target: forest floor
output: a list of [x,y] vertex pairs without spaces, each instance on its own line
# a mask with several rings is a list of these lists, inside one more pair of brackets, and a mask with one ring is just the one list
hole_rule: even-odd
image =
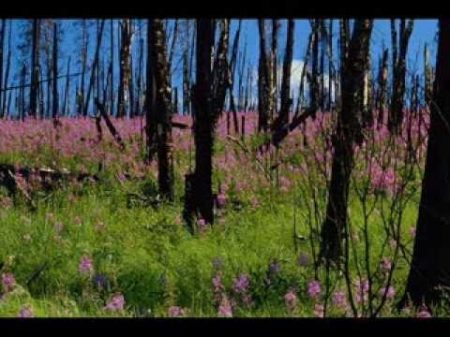
[[[351,184],[349,218],[349,271],[329,271],[315,263],[319,248],[320,227],[324,217],[332,154],[330,143],[331,126],[329,114],[321,114],[287,137],[280,149],[263,153],[256,151],[265,138],[255,134],[256,114],[246,114],[245,135],[235,134],[232,117],[228,138],[225,117],[219,121],[214,154],[214,193],[219,194],[215,224],[211,227],[199,220],[194,236],[188,231],[182,220],[184,177],[194,166],[195,151],[190,129],[174,131],[175,203],[160,202],[156,190],[157,164],[146,165],[144,160],[143,119],[113,120],[127,148],[120,150],[102,124],[103,139],[98,143],[95,120],[63,118],[61,127],[56,131],[51,121],[0,121],[0,164],[10,164],[17,168],[35,168],[28,177],[18,174],[14,178],[19,189],[12,195],[6,186],[6,173],[0,179],[0,271],[2,278],[0,305],[0,316],[128,316],[151,317],[182,316],[211,317],[223,316],[248,317],[370,316],[380,304],[379,316],[417,315],[411,311],[395,312],[394,305],[403,293],[409,269],[419,198],[425,146],[422,139],[417,139],[413,165],[406,164],[404,141],[391,141],[384,128],[376,129],[358,149]],[[51,170],[87,175],[86,180],[65,174],[63,180],[47,181],[38,173]],[[180,122],[189,123],[188,117],[176,117]],[[420,126],[414,138],[422,133]]]

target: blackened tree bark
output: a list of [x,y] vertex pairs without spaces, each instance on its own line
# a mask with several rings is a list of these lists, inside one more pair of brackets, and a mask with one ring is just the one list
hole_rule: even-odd
[[64,94],[64,98],[62,111],[65,116],[67,116],[70,109],[70,78],[69,73],[70,75],[70,69],[71,57],[69,56],[67,64],[66,75],[66,80]]
[[430,63],[430,59],[429,50],[427,44],[425,44],[424,51],[424,75],[425,99],[425,103],[430,106],[430,101],[432,97],[433,91],[433,71]]
[[280,25],[280,20],[272,19],[272,30],[271,53],[271,65],[272,69],[271,76],[272,83],[271,88],[272,92],[271,93],[271,109],[269,112],[270,123],[274,120],[274,115],[278,107],[278,47],[278,36]]
[[190,114],[190,90],[191,80],[190,75],[191,75],[189,67],[189,49],[190,45],[189,41],[190,37],[190,29],[189,21],[185,19],[185,34],[184,38],[183,59],[183,80],[182,78],[183,84],[183,114]]
[[53,71],[53,77],[52,82],[53,86],[52,91],[52,96],[53,100],[52,105],[52,116],[54,120],[57,118],[59,106],[58,105],[58,49],[58,29],[56,21],[53,26],[53,34],[54,32],[53,41],[53,53],[52,57],[53,65],[52,67]]
[[166,35],[164,25],[162,19],[153,19],[149,21],[150,38],[149,42],[150,46],[150,58],[151,86],[153,86],[153,90],[151,90],[151,94],[157,97],[150,97],[150,101],[155,103],[149,108],[154,109],[151,113],[154,117],[156,124],[156,136],[158,159],[158,183],[161,196],[170,201],[173,201],[174,194],[173,175],[172,145],[171,124],[172,110],[170,76],[170,66],[168,62],[166,47]]
[[[88,29],[86,19],[83,19],[82,24],[81,55],[80,53],[81,61],[81,81],[80,85],[79,90],[77,90],[77,106],[78,111],[77,112],[85,114],[85,106],[84,102],[85,96],[85,80],[87,69],[87,64],[88,42],[89,38],[88,33]],[[87,110],[86,113],[87,115]]]
[[[8,52],[7,56],[5,74],[4,78],[3,87],[6,88],[9,82],[9,76],[11,65],[11,61],[12,39],[12,20],[9,21],[8,38]],[[3,97],[2,101],[3,103],[1,107],[2,116],[5,116],[7,109],[7,91],[3,91],[3,93],[0,93]]]
[[289,111],[291,107],[292,103],[292,99],[290,95],[291,69],[292,65],[294,42],[295,23],[294,19],[288,19],[287,35],[285,55],[283,63],[283,71],[281,91],[280,95],[281,97],[281,107],[279,117],[281,122],[280,126],[285,125],[289,123]]
[[388,82],[388,49],[385,49],[382,58],[380,62],[378,78],[378,96],[377,101],[378,119],[378,123],[380,127],[384,120],[384,112],[387,106],[387,100],[388,90],[387,86]]
[[123,19],[121,23],[121,37],[120,60],[120,72],[118,100],[118,117],[122,117],[126,116],[127,110],[129,106],[129,90],[131,74],[131,40],[132,36],[131,25],[131,19]]
[[347,58],[348,54],[350,36],[349,19],[341,19],[339,23],[340,31],[339,45],[340,47],[340,76],[341,76],[339,84],[340,89],[339,98],[339,106],[341,109],[342,103],[342,85],[343,87],[342,78],[343,70],[346,58]]
[[214,220],[213,207],[214,203],[212,189],[212,159],[214,140],[214,131],[217,120],[222,110],[225,98],[226,91],[229,85],[230,73],[227,57],[229,33],[229,20],[222,20],[222,29],[213,65],[213,55],[215,24],[214,20],[200,18],[197,22],[197,37],[196,62],[197,66],[193,105],[194,109],[194,130],[195,154],[196,161],[194,174],[186,176],[187,184],[192,187],[185,194],[186,205],[184,217],[188,224],[192,227],[192,212],[198,217],[204,219],[206,223],[213,224]]
[[342,77],[342,107],[338,113],[337,128],[333,139],[334,151],[330,186],[325,220],[322,227],[320,256],[328,261],[332,261],[338,263],[342,254],[342,241],[344,230],[347,225],[347,211],[349,191],[350,176],[353,166],[354,145],[360,125],[357,116],[362,100],[360,88],[363,86],[367,59],[370,47],[370,40],[373,23],[373,19],[356,19],[354,25],[353,34],[349,45],[348,56],[345,60]]
[[271,68],[270,67],[270,63],[267,55],[266,42],[266,37],[265,24],[264,19],[258,19],[259,35],[259,42],[260,50],[259,65],[258,88],[258,131],[267,131],[268,127],[269,115],[271,108],[271,93],[272,83],[270,77]]
[[312,111],[312,115],[314,119],[319,108],[319,101],[320,97],[319,88],[319,68],[318,70],[319,62],[319,39],[320,35],[319,31],[320,25],[320,19],[314,19],[311,24],[314,37],[313,36],[312,53],[312,72],[309,83],[310,83],[310,110]]
[[[3,71],[4,55],[5,37],[6,23],[6,19],[2,19],[1,22],[0,43],[0,109],[3,105],[2,99],[3,99],[2,85],[3,83]],[[3,112],[0,110],[0,117],[1,119],[3,116]]]
[[32,36],[31,64],[31,75],[30,98],[29,115],[34,117],[38,116],[38,101],[39,79],[40,69],[39,62],[40,40],[40,28],[41,24],[40,19],[33,19]]
[[94,85],[95,76],[97,67],[98,67],[99,61],[99,57],[101,48],[101,44],[103,33],[105,21],[105,19],[102,19],[100,26],[100,28],[97,35],[97,44],[96,46],[94,58],[92,66],[90,79],[86,96],[86,100],[85,100],[84,105],[83,116],[87,116],[92,89]]
[[332,103],[333,83],[334,76],[333,65],[333,19],[329,19],[328,38],[328,49],[329,53],[328,68],[328,106],[327,104],[328,111],[331,111],[332,107]]
[[320,41],[321,39],[320,48],[320,101],[320,105],[321,111],[325,111],[325,101],[326,97],[325,92],[325,57],[327,45],[327,32],[325,23],[325,19],[320,19],[319,30],[320,28]]
[[439,19],[439,37],[436,68],[436,77],[434,85],[434,97],[431,106],[431,118],[425,171],[422,184],[422,190],[412,262],[406,288],[405,295],[399,306],[405,305],[407,298],[411,299],[414,305],[421,305],[423,301],[427,304],[432,304],[443,298],[442,293],[438,291],[437,287],[450,285],[449,275],[450,271],[450,246],[447,241],[450,236],[450,182],[448,178],[450,174],[450,153],[448,149],[450,141],[450,83],[450,19]]
[[153,48],[151,44],[152,36],[153,32],[152,28],[153,24],[150,18],[147,25],[147,62],[146,105],[146,151],[147,149],[146,157],[147,163],[151,163],[155,154],[157,150],[157,125],[156,104],[156,100],[157,92],[156,94],[155,74],[152,70],[152,50]]
[[399,134],[401,125],[403,118],[403,112],[405,88],[406,62],[406,57],[409,40],[413,29],[413,25],[414,21],[409,19],[407,24],[405,19],[401,19],[400,24],[400,39],[397,46],[397,37],[394,18],[391,21],[391,25],[393,44],[393,92],[390,111],[388,121],[388,126],[390,131],[395,134]]
[[[231,54],[230,65],[231,73],[229,90],[230,100],[230,108],[233,114],[235,121],[235,133],[238,133],[236,120],[237,122],[237,111],[235,99],[234,94],[234,85],[235,81],[234,80],[236,71],[237,55],[238,55],[239,43],[241,28],[241,20],[239,20],[238,27],[236,31],[232,47]],[[229,125],[229,112],[227,118],[227,125]]]

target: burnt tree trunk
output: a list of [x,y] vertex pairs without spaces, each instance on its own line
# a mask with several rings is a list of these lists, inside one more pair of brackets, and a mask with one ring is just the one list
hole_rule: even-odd
[[[3,83],[3,73],[4,55],[5,37],[6,23],[6,19],[2,19],[1,22],[0,43],[0,109],[3,106],[3,101],[2,103],[3,97],[2,87]],[[0,114],[0,118],[2,118],[4,113],[0,110]]]
[[347,211],[349,191],[350,177],[353,166],[354,145],[360,125],[357,116],[362,100],[360,88],[363,86],[366,69],[367,55],[370,51],[370,41],[373,19],[356,19],[354,25],[353,34],[349,46],[348,55],[344,63],[342,78],[342,107],[338,113],[337,128],[333,138],[334,151],[330,186],[325,220],[322,227],[320,256],[328,261],[333,261],[338,263],[342,254],[342,242],[344,231],[347,225]]
[[[11,60],[12,40],[12,23],[10,19],[9,23],[8,42],[8,52],[7,57],[5,74],[4,78],[3,87],[6,88],[9,82],[9,76],[11,64]],[[7,106],[7,92],[6,90],[2,92],[4,93],[0,93],[3,97],[3,103],[1,107],[1,111],[3,116],[5,116],[8,111],[9,113],[9,109]]]
[[32,36],[31,64],[31,75],[30,98],[29,115],[33,117],[38,117],[38,101],[39,79],[39,72],[40,68],[39,63],[40,39],[40,28],[41,24],[40,19],[33,19]]
[[312,23],[312,29],[314,37],[313,36],[312,51],[312,72],[310,80],[310,109],[312,113],[314,119],[319,108],[319,101],[320,97],[319,88],[319,68],[318,70],[319,62],[319,36],[320,38],[319,29],[319,19],[314,19]]
[[387,88],[388,82],[388,49],[385,49],[381,60],[380,65],[378,77],[378,96],[377,100],[378,120],[378,125],[381,126],[384,121],[384,113],[386,109],[387,105],[388,87]]
[[[82,29],[81,62],[82,69],[81,70],[81,82],[79,92],[77,91],[78,99],[77,97],[78,105],[78,113],[82,113],[85,117],[85,108],[84,104],[85,94],[85,81],[87,65],[88,41],[88,31],[87,26],[86,19],[83,19],[82,25]],[[87,110],[86,113],[87,115]]]
[[54,120],[57,118],[59,106],[58,105],[58,97],[59,99],[58,92],[58,36],[57,23],[55,22],[53,26],[53,34],[54,32],[53,41],[53,52],[52,59],[53,63],[52,67],[53,71],[53,78],[52,82],[53,86],[52,91],[52,96],[53,100],[52,105],[52,116]]
[[259,42],[260,48],[259,65],[258,88],[258,131],[267,131],[268,127],[269,115],[271,107],[270,108],[271,86],[271,82],[269,74],[271,70],[270,69],[270,65],[267,54],[266,43],[266,35],[264,19],[258,19],[259,35]]
[[400,132],[401,124],[403,120],[403,113],[405,89],[406,61],[406,55],[410,36],[413,29],[413,20],[409,20],[407,24],[405,19],[401,19],[400,26],[400,39],[397,46],[397,37],[394,18],[391,21],[392,37],[394,46],[393,49],[393,92],[389,116],[388,125],[390,132],[397,134]]
[[149,28],[151,32],[149,41],[151,54],[150,57],[150,70],[152,78],[151,85],[154,87],[150,94],[157,96],[150,99],[154,104],[150,107],[155,110],[151,112],[155,116],[156,126],[156,135],[158,159],[158,182],[160,194],[167,200],[172,201],[174,196],[172,148],[171,119],[173,109],[171,99],[170,68],[166,48],[166,35],[164,25],[162,19],[151,19]]
[[289,123],[289,112],[292,105],[292,99],[290,96],[290,91],[291,71],[293,55],[295,23],[294,19],[289,19],[288,22],[287,35],[285,55],[283,63],[283,71],[281,91],[281,107],[279,117],[281,122],[280,127]]
[[99,31],[97,35],[97,44],[96,46],[94,58],[92,66],[90,79],[87,93],[86,95],[86,99],[83,106],[84,106],[83,115],[87,116],[90,99],[90,97],[95,78],[96,70],[98,66],[99,60],[99,55],[101,47],[101,43],[102,39],[105,20],[106,19],[102,19]]
[[432,68],[430,63],[430,59],[429,50],[427,44],[425,44],[424,51],[424,75],[425,81],[424,85],[425,89],[425,101],[426,105],[430,106],[430,104],[433,92],[433,73]]
[[450,97],[449,93],[450,89],[450,19],[439,19],[439,37],[434,88],[433,104],[431,104],[431,118],[425,171],[422,183],[422,189],[414,248],[413,257],[404,297],[399,306],[404,306],[409,297],[415,306],[419,306],[424,302],[429,305],[434,304],[444,298],[437,287],[450,287],[450,246],[447,241],[450,236],[450,182],[448,178],[450,174],[450,153],[448,149],[450,141]]
[[195,165],[195,174],[186,176],[186,184],[193,187],[190,191],[186,190],[186,204],[191,209],[185,209],[184,216],[187,223],[192,229],[192,215],[195,214],[199,218],[204,219],[206,223],[213,224],[214,220],[213,208],[214,204],[212,189],[212,159],[214,139],[214,131],[217,120],[222,110],[225,99],[226,91],[229,85],[230,77],[229,65],[227,59],[229,32],[229,20],[222,20],[222,28],[213,67],[213,53],[215,24],[214,20],[200,19],[197,22],[197,43],[196,56],[197,62],[196,82],[194,92],[194,119]]
[[118,106],[118,110],[117,117],[125,117],[129,106],[129,90],[131,74],[131,39],[132,35],[131,28],[131,19],[124,19],[121,23],[121,37],[120,60],[120,70]]
[[67,116],[70,108],[70,103],[68,100],[70,96],[70,92],[69,94],[70,88],[70,75],[69,77],[70,71],[70,67],[71,57],[69,56],[67,65],[66,76],[66,80],[64,94],[64,99],[63,106],[62,110],[64,115]]

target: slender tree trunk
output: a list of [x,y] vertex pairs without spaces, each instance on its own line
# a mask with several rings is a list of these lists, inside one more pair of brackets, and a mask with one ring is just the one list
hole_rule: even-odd
[[289,112],[292,105],[292,99],[289,95],[290,93],[291,71],[293,55],[295,23],[294,19],[289,19],[288,21],[287,34],[286,47],[284,60],[283,65],[283,73],[281,91],[281,103],[280,116],[281,126],[285,125],[289,123]]
[[272,19],[272,39],[271,58],[272,74],[271,78],[272,82],[271,87],[271,94],[269,98],[271,102],[269,105],[270,108],[269,113],[269,124],[273,121],[275,113],[278,108],[278,83],[277,78],[278,78],[277,74],[278,70],[278,36],[280,25],[279,20],[275,19]]
[[429,305],[436,304],[439,300],[444,298],[444,292],[439,291],[438,287],[450,287],[450,246],[447,241],[450,236],[450,182],[448,178],[450,174],[450,153],[447,148],[450,141],[449,125],[450,121],[450,63],[450,19],[439,19],[439,37],[436,68],[436,78],[434,86],[434,98],[431,107],[431,116],[425,172],[422,183],[422,189],[412,261],[404,297],[399,306],[404,306],[409,297],[415,306],[419,306],[424,302]]
[[20,79],[20,84],[21,86],[19,90],[20,101],[21,113],[21,119],[24,120],[25,120],[25,116],[26,108],[25,103],[25,83],[27,71],[27,68],[25,62],[22,67]]
[[[393,68],[393,92],[388,126],[390,131],[396,134],[400,133],[400,129],[403,118],[404,96],[405,92],[406,58],[407,50],[409,41],[413,28],[414,21],[409,19],[407,24],[405,19],[401,19],[400,26],[400,37],[399,46],[393,47],[393,56],[395,57],[393,60],[394,67]],[[391,21],[392,34],[392,38],[396,46],[397,42],[397,38],[394,20]],[[397,58],[397,49],[399,53]]]
[[263,18],[258,20],[259,33],[260,41],[259,40],[260,50],[259,66],[258,87],[258,131],[267,131],[268,127],[270,108],[271,86],[271,81],[269,75],[270,69],[269,62],[266,51],[266,38],[265,23]]
[[319,36],[320,38],[319,29],[320,19],[314,19],[312,26],[313,36],[314,34],[312,49],[312,72],[310,82],[310,109],[312,113],[314,119],[319,108],[319,101],[320,97],[319,88],[319,72],[318,68],[319,58]]
[[214,202],[212,190],[212,159],[214,139],[214,131],[217,120],[222,111],[227,89],[230,84],[230,71],[227,58],[229,33],[229,20],[222,20],[222,28],[213,68],[212,65],[215,24],[214,20],[201,19],[197,21],[197,69],[194,96],[194,139],[196,151],[195,155],[196,161],[194,174],[186,176],[186,187],[196,187],[187,189],[185,198],[186,202],[184,217],[188,224],[192,227],[192,213],[212,225],[214,221],[213,208]]
[[58,34],[57,23],[55,22],[53,26],[53,53],[52,57],[53,63],[53,79],[52,83],[53,83],[52,93],[53,97],[52,110],[52,115],[53,119],[56,119],[58,114],[59,106],[58,97],[59,99],[58,88]]
[[334,75],[333,70],[333,19],[330,19],[329,22],[328,46],[329,55],[328,72],[328,105],[327,107],[328,111],[332,111],[332,104],[333,82]]
[[373,23],[373,19],[355,19],[353,34],[349,46],[348,56],[345,60],[342,77],[342,107],[338,114],[337,129],[333,139],[334,151],[330,186],[325,220],[322,228],[320,256],[328,261],[339,263],[342,252],[341,244],[347,223],[347,212],[350,177],[353,166],[353,147],[360,127],[357,116],[362,100],[360,88],[363,86],[366,69],[367,55],[370,51],[370,39]]
[[299,115],[303,106],[304,94],[304,89],[305,79],[307,71],[307,68],[311,54],[312,50],[312,46],[314,42],[313,40],[315,36],[313,32],[311,32],[309,36],[306,54],[304,60],[304,62],[300,79],[299,91],[297,104],[296,115]]
[[214,20],[200,19],[197,22],[197,51],[196,55],[197,65],[196,82],[194,94],[194,130],[195,154],[195,162],[193,200],[194,210],[198,217],[204,219],[207,223],[212,224],[214,220],[213,213],[212,172],[213,130],[213,120],[211,99],[212,99],[211,87],[213,82],[211,68],[212,70],[212,63],[211,56],[213,52],[214,40]]
[[82,24],[82,29],[81,62],[82,67],[81,72],[81,83],[79,89],[79,94],[77,90],[78,100],[78,113],[82,113],[86,117],[87,111],[85,113],[85,81],[87,65],[88,40],[88,31],[86,19],[83,19]]
[[69,56],[67,64],[67,68],[66,73],[67,74],[66,79],[64,95],[63,112],[63,113],[66,117],[69,113],[70,106],[70,102],[68,102],[68,98],[70,95],[70,75],[69,77],[70,71],[70,67],[71,57]]
[[[8,85],[9,81],[9,77],[11,62],[12,39],[12,20],[10,20],[9,23],[9,27],[8,46],[8,50],[6,68],[3,87],[6,88]],[[6,101],[7,96],[7,91],[2,92],[4,93],[0,93],[3,97],[3,103],[1,107],[1,111],[3,116],[8,112],[9,114],[9,107],[7,110]]]
[[380,68],[378,77],[379,89],[379,93],[377,101],[378,107],[377,106],[378,112],[378,123],[380,127],[384,121],[384,113],[386,109],[387,105],[388,87],[388,49],[385,49],[380,63]]
[[[1,22],[0,43],[0,107],[4,106],[3,105],[3,94],[2,90],[3,78],[3,71],[4,57],[5,37],[6,23],[6,19],[2,19]],[[3,118],[3,113],[4,112],[0,111],[0,118]]]
[[40,71],[39,62],[40,38],[40,24],[41,24],[39,19],[33,19],[32,36],[31,66],[32,71],[31,74],[30,100],[29,115],[33,117],[38,117],[38,101],[39,79],[39,69]]
[[118,113],[118,117],[122,117],[126,116],[128,105],[129,107],[129,90],[131,70],[131,57],[130,59],[131,39],[132,35],[131,28],[131,24],[130,19],[123,19],[121,25],[121,38],[120,61],[120,75],[119,92]]
[[[234,88],[236,68],[237,54],[238,56],[239,41],[241,29],[241,20],[239,20],[238,27],[236,31],[233,43],[231,54],[230,64],[231,72],[231,83],[229,88],[230,100],[230,109],[233,113],[233,115],[237,117],[237,112],[234,95]],[[227,119],[228,124],[229,122],[229,114],[228,112]]]
[[327,45],[327,35],[325,23],[325,19],[320,19],[320,35],[321,41],[320,46],[321,44],[320,53],[320,105],[321,111],[325,111],[325,97],[326,99],[325,90],[325,56]]
[[110,85],[110,114],[113,115],[114,113],[115,100],[114,91],[114,38],[114,31],[113,27],[114,25],[114,21],[115,20],[111,19],[110,24],[110,63],[109,67]]
[[155,119],[157,124],[156,129],[156,135],[158,151],[158,178],[159,190],[162,196],[169,201],[173,201],[174,194],[172,153],[171,118],[173,110],[171,99],[170,72],[170,65],[168,61],[166,49],[166,36],[163,21],[159,19],[150,20],[150,30],[151,32],[149,41],[151,54],[150,57],[150,64],[152,76],[152,86],[156,87],[150,92],[157,97],[152,97],[151,101],[156,103],[150,108],[156,108],[152,113],[156,116]]
[[157,91],[155,76],[155,72],[152,71],[152,59],[153,47],[151,43],[152,39],[153,31],[153,23],[151,19],[149,19],[147,27],[147,75],[146,98],[146,147],[147,151],[146,158],[148,163],[152,163],[153,157],[157,150],[157,121],[156,107],[157,105],[156,100],[157,94],[156,89]]
[[101,47],[101,43],[102,39],[105,20],[106,19],[102,19],[100,26],[100,29],[97,36],[97,42],[94,59],[91,71],[91,75],[90,79],[85,103],[84,104],[84,110],[83,112],[84,116],[87,116],[88,109],[89,105],[92,88],[94,84],[94,80],[99,61],[99,55]]
[[342,77],[345,61],[348,55],[349,42],[350,36],[349,19],[341,19],[340,22],[340,72],[341,76],[339,85],[340,87],[340,97],[339,108],[341,108],[342,104],[342,91],[343,85],[342,81],[343,81]]
[[432,97],[433,93],[433,73],[432,68],[430,63],[430,59],[429,50],[427,44],[425,44],[424,51],[424,73],[425,81],[424,85],[425,89],[425,101],[426,105],[430,106],[430,101]]

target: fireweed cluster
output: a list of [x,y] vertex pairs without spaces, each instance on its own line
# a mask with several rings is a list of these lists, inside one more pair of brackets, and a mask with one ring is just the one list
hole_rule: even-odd
[[[343,264],[327,269],[319,259],[320,228],[324,221],[333,152],[334,113],[321,113],[306,122],[286,138],[278,149],[264,145],[269,137],[257,133],[257,114],[246,113],[244,134],[228,133],[225,117],[220,119],[217,127],[214,160],[214,177],[216,224],[212,226],[197,218],[198,235],[187,237],[178,210],[166,209],[174,215],[171,221],[158,209],[118,216],[113,220],[133,227],[111,227],[111,221],[94,212],[89,221],[83,212],[66,217],[56,216],[44,208],[46,230],[51,231],[50,242],[70,264],[76,276],[68,292],[82,312],[99,315],[148,315],[178,317],[193,315],[228,317],[262,315],[333,317],[357,317],[397,315],[393,308],[405,285],[405,273],[409,266],[427,137],[428,111],[421,111],[417,114],[405,113],[404,128],[397,137],[389,134],[385,122],[365,128],[363,143],[354,145],[354,165],[351,177],[347,234],[343,244]],[[125,151],[120,151],[105,127],[99,141],[94,120],[61,118],[62,127],[55,131],[51,122],[29,119],[24,122],[0,120],[0,157],[2,161],[20,167],[43,167],[102,175],[115,181],[101,194],[116,210],[124,205],[121,195],[140,185],[143,178],[156,179],[156,164],[147,165],[144,160],[144,122],[140,118],[113,120],[126,145]],[[176,195],[183,196],[183,175],[193,167],[193,138],[189,130],[173,129]],[[13,299],[17,287],[25,289],[29,274],[35,272],[31,267],[21,272],[25,257],[20,253],[21,259],[1,270],[2,291],[0,309]],[[9,213],[23,226],[17,239],[31,247],[41,239],[31,229],[31,219],[15,214],[15,201],[6,193],[0,192],[1,220]],[[38,198],[42,182],[38,172],[26,177],[16,176],[17,183],[33,197]],[[31,283],[30,294],[42,291],[34,282],[42,286],[41,277],[56,287],[59,281],[45,276],[62,262],[47,263]],[[73,180],[66,189],[68,205],[75,205],[86,197],[79,191],[87,186]],[[36,310],[28,300],[8,314],[23,317],[36,316]],[[145,265],[130,261],[129,280],[121,266],[121,252],[113,247],[123,241],[121,248],[132,261],[147,261]],[[89,246],[78,239],[84,232],[99,239],[100,247]],[[266,232],[258,223],[261,212],[277,227]],[[428,311],[406,308],[401,314],[428,317]],[[146,249],[134,249],[133,229],[146,244]],[[236,251],[224,251],[217,257],[220,246],[235,244]],[[176,116],[178,122],[192,125],[189,117]],[[2,248],[0,258],[15,253]],[[149,216],[157,225],[147,225]],[[280,238],[277,244],[268,244],[276,237]],[[239,241],[243,237],[254,242],[246,243]],[[246,247],[258,247],[258,254]],[[181,250],[176,261],[173,251]],[[16,282],[15,269],[21,275]],[[122,192],[109,192],[115,188]]]

